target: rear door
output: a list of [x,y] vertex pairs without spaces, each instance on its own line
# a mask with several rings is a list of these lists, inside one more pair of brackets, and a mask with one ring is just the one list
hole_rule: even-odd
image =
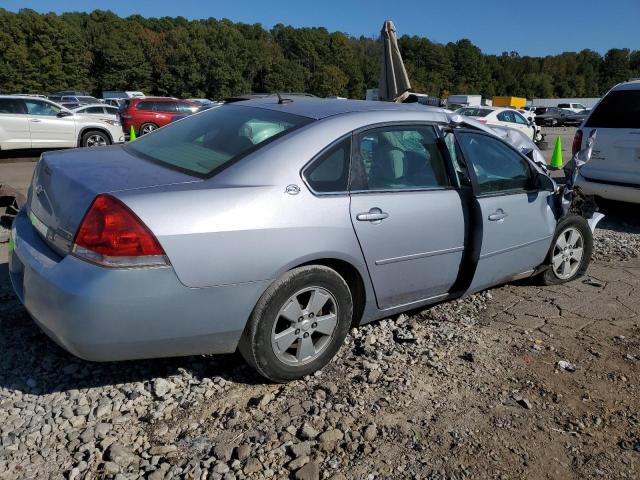
[[16,149],[31,148],[31,143],[28,118],[23,99],[11,98],[0,98],[0,148],[5,149]]
[[482,239],[476,270],[470,289],[476,291],[509,279],[516,275],[533,270],[543,262],[550,246],[556,225],[549,198],[554,192],[537,190],[535,170],[523,156],[500,140],[488,134],[466,130],[454,133],[466,159],[473,182],[473,189],[480,215],[474,235],[481,235]]
[[413,124],[389,126],[362,131],[354,135],[351,169],[351,219],[371,276],[379,308],[384,309],[446,295],[455,282],[458,275],[464,250],[465,228],[462,201],[456,189],[452,187],[434,126]]
[[31,139],[32,148],[54,148],[73,147],[77,146],[77,139],[75,121],[75,117],[71,115],[60,117],[56,115],[61,112],[61,108],[52,103],[41,100],[25,99]]
[[581,168],[581,173],[585,178],[625,184],[636,186],[640,186],[640,89],[634,90],[625,89],[610,91],[596,107],[585,123],[583,139],[586,142],[592,129],[597,129],[597,134],[591,161]]

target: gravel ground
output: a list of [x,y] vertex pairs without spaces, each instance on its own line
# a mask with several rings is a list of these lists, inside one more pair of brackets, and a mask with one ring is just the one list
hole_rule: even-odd
[[28,478],[205,479],[444,479],[511,478],[637,479],[640,475],[640,220],[635,207],[605,202],[601,207],[606,216],[596,232],[593,260],[587,277],[559,287],[539,287],[530,281],[517,283],[354,329],[336,359],[318,375],[285,385],[266,384],[235,355],[96,364],[77,359],[56,346],[35,325],[10,291],[6,262],[6,244],[0,245],[0,479]]
[[99,364],[80,361],[62,350],[41,333],[15,299],[6,280],[6,264],[0,267],[0,478],[237,479],[247,478],[344,479],[414,478],[445,479],[484,478],[637,478],[640,473],[640,294],[640,236],[634,224],[626,227],[613,219],[597,232],[595,260],[586,279],[558,287],[542,287],[522,282],[354,329],[334,362],[318,375],[286,385],[264,384],[236,355]]

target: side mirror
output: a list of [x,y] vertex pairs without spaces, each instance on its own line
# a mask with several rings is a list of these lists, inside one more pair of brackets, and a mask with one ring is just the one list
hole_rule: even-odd
[[538,171],[537,178],[537,185],[538,189],[542,191],[546,191],[555,192],[556,185],[552,179],[547,175]]
[[73,115],[73,113],[72,112],[63,110],[64,111],[60,111],[56,116],[59,118],[61,118]]

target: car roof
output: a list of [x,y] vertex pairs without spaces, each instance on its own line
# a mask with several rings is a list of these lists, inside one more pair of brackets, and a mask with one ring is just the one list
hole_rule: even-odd
[[396,112],[446,113],[444,109],[413,103],[406,104],[378,101],[332,99],[298,96],[290,98],[283,94],[284,103],[279,103],[278,98],[274,96],[259,98],[233,103],[233,105],[268,109],[315,119],[319,119],[339,115],[362,112],[377,112],[381,111]]
[[627,82],[621,83],[612,88],[612,91],[627,90],[640,90],[640,80],[634,80]]
[[41,100],[46,100],[52,103],[56,103],[46,98],[36,96],[24,95],[10,95],[0,94],[0,98],[19,99],[23,100],[28,99]]

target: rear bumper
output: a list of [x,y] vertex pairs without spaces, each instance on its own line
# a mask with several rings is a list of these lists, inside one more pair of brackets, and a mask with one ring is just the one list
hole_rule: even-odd
[[606,183],[606,181],[596,181],[588,179],[579,174],[575,185],[580,187],[585,194],[599,196],[606,199],[625,202],[636,203],[640,203],[640,186]]
[[172,268],[109,269],[90,264],[71,255],[59,257],[43,242],[22,210],[16,218],[12,232],[14,247],[9,259],[10,276],[15,292],[32,317],[47,335],[71,353],[86,360],[105,361],[215,353],[229,353],[234,351],[253,307],[269,281],[208,288],[189,288],[180,283]]

